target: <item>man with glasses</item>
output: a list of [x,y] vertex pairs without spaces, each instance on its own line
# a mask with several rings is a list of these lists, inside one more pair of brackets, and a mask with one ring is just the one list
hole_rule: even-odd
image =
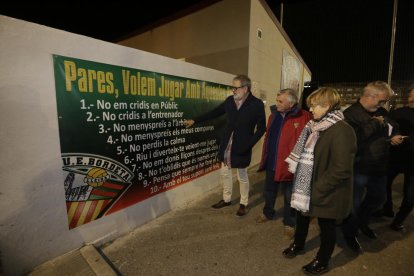
[[358,149],[355,159],[354,166],[353,197],[353,215],[343,224],[343,231],[346,243],[354,252],[361,253],[362,249],[357,239],[358,229],[369,238],[376,239],[377,237],[376,233],[368,226],[370,218],[374,212],[381,208],[386,199],[386,190],[387,170],[389,150],[391,145],[397,145],[401,143],[400,139],[401,135],[395,135],[396,125],[388,116],[387,110],[383,107],[394,93],[388,84],[382,81],[376,81],[370,83],[364,88],[360,99],[344,111],[345,120],[352,126],[356,134]]
[[249,179],[247,173],[247,168],[251,161],[252,148],[260,139],[265,132],[266,124],[264,105],[261,100],[252,95],[251,90],[251,81],[246,75],[238,75],[233,79],[232,86],[233,95],[228,97],[225,101],[215,108],[207,113],[190,120],[184,120],[184,126],[189,127],[194,124],[215,118],[226,114],[227,118],[227,123],[221,136],[218,157],[222,163],[221,174],[221,181],[223,185],[223,199],[211,207],[215,209],[219,209],[231,205],[232,189],[232,169],[237,169],[237,176],[240,186],[240,205],[236,215],[239,217],[246,215],[248,211],[247,207],[249,195]]

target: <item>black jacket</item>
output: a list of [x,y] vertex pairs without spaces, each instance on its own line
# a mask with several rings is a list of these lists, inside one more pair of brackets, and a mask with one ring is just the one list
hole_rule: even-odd
[[[345,120],[352,126],[356,134],[358,150],[355,159],[354,168],[355,172],[380,175],[386,175],[388,164],[389,152],[391,145],[389,139],[394,135],[398,125],[392,120],[389,118],[387,110],[381,107],[376,112],[372,113],[368,112],[358,101],[344,111]],[[385,125],[381,124],[377,119],[371,118],[374,116],[383,116],[385,119]],[[393,126],[393,133],[389,135],[388,123]]]
[[403,141],[405,142],[397,146],[391,148],[391,157],[390,162],[394,165],[400,166],[404,172],[414,175],[414,108],[406,107],[402,107],[390,112],[390,117],[394,120],[399,124],[399,134],[405,136],[409,137]]
[[266,121],[263,101],[253,96],[250,91],[249,94],[239,110],[238,111],[233,96],[227,97],[225,101],[214,109],[194,119],[195,122],[200,122],[215,118],[220,116],[226,114],[227,120],[224,130],[221,136],[218,157],[220,161],[224,161],[224,152],[228,144],[232,131],[233,133],[233,141],[231,151],[231,164],[233,168],[244,168],[248,167],[251,161],[251,155],[253,146],[257,143],[265,132],[266,128]]

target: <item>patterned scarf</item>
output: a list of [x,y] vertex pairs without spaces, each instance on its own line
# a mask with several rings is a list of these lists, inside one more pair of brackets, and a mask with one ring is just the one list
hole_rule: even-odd
[[311,190],[311,184],[314,161],[314,148],[319,138],[319,134],[338,122],[344,119],[343,113],[339,110],[328,112],[320,121],[309,121],[302,131],[294,148],[285,161],[289,166],[289,171],[294,174],[292,197],[291,198],[291,207],[296,209],[305,213],[309,211]]

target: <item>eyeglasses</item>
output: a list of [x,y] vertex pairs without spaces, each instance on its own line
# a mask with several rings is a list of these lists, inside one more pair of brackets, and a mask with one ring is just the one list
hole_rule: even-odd
[[[387,100],[380,100],[378,101],[378,105],[382,105],[380,106],[384,105],[389,102],[389,99],[385,99]],[[369,94],[371,95],[367,95],[375,99],[378,99],[378,95],[374,94]]]
[[246,85],[242,85],[244,86],[236,87],[232,86],[231,89],[233,92],[240,88],[244,87]]

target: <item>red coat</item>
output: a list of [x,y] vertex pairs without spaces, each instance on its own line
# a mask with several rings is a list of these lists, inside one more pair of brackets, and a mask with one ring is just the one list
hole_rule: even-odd
[[277,156],[276,160],[274,182],[287,181],[293,181],[293,174],[288,171],[288,165],[285,160],[293,149],[304,127],[312,117],[309,112],[296,108],[292,112],[287,115],[282,124],[278,141],[267,141],[269,134],[269,129],[273,122],[274,117],[278,112],[275,106],[270,106],[271,114],[269,117],[263,144],[261,161],[259,171],[266,169],[266,165],[268,149],[268,142],[278,142],[277,149]]

